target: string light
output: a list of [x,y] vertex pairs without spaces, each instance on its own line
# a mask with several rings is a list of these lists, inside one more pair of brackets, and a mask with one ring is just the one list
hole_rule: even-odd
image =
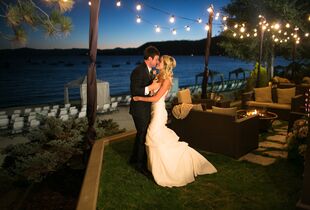
[[274,26],[274,29],[278,30],[280,28],[280,24],[276,23]]
[[197,21],[198,23],[202,23],[202,19],[200,18],[198,18]]
[[241,33],[245,32],[245,28],[243,27],[241,27],[240,30]]
[[233,36],[236,37],[237,35],[238,34],[234,33]]
[[305,37],[308,37],[309,35],[309,33],[307,33],[306,32]]
[[225,25],[223,29],[225,31],[229,28]]
[[142,7],[141,4],[137,4],[136,6],[136,10],[139,11],[143,8]]
[[207,10],[210,14],[211,13],[213,12],[213,9],[211,5]]
[[174,23],[175,22],[175,18],[173,14],[171,17],[170,15],[169,21],[170,23]]
[[288,22],[286,25],[286,28],[290,28],[290,24]]
[[173,29],[172,32],[173,35],[176,35],[177,33],[176,29]]
[[190,31],[190,26],[186,25],[188,26],[185,26],[185,30],[188,31]]
[[226,21],[227,19],[227,17],[225,15],[223,18],[223,21]]
[[88,1],[88,5],[91,6],[91,1]]
[[155,25],[155,30],[158,34],[161,30],[161,28],[159,26]]
[[119,7],[121,6],[121,1],[119,0],[117,1],[116,2],[116,6]]
[[141,17],[139,16],[137,16],[136,21],[137,23],[141,23]]
[[208,24],[205,25],[205,29],[207,32],[210,28]]

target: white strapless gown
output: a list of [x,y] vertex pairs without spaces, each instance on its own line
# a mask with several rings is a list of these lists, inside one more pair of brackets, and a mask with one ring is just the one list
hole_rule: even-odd
[[195,176],[205,174],[209,174],[217,172],[216,168],[204,157],[192,148],[185,142],[178,141],[179,139],[175,132],[166,126],[167,120],[167,112],[165,108],[165,100],[166,92],[160,100],[152,104],[152,116],[146,137],[146,149],[148,157],[148,169],[152,172],[154,179],[158,185],[170,187],[175,186],[183,186],[195,180]]

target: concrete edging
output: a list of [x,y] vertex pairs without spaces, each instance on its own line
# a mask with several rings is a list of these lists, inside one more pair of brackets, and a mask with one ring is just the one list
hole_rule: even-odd
[[80,193],[76,210],[96,210],[97,202],[97,195],[98,197],[100,179],[102,166],[103,162],[104,146],[109,144],[111,142],[124,140],[128,138],[136,136],[136,130],[130,131],[103,138],[99,140],[95,141],[94,145],[93,145],[87,166]]

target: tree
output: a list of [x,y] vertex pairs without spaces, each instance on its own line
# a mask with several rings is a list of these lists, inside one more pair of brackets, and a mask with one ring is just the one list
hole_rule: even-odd
[[[268,72],[271,76],[274,55],[280,53],[287,58],[292,57],[292,53],[296,45],[297,39],[299,38],[296,56],[301,56],[298,58],[310,58],[309,47],[309,38],[305,37],[305,33],[310,31],[310,23],[308,20],[309,12],[304,8],[310,8],[310,2],[307,0],[265,0],[258,1],[254,0],[232,0],[230,4],[223,8],[223,11],[229,15],[229,18],[226,24],[230,30],[226,30],[221,34],[228,39],[220,44],[228,55],[241,59],[251,61],[257,61],[259,57],[260,32],[262,31],[264,35],[262,39],[263,44],[262,55],[262,61],[267,63]],[[275,30],[275,24],[280,23],[280,29]],[[244,24],[245,31],[241,33],[242,24]],[[290,35],[291,33],[299,35],[296,38]],[[290,28],[286,28],[286,23],[290,23]],[[299,29],[298,31],[294,31],[295,27]],[[258,15],[262,15],[260,19]],[[290,36],[290,40],[286,38]],[[266,22],[262,21],[264,18]]]
[[70,18],[64,15],[65,12],[71,10],[74,4],[74,0],[42,0],[42,2],[36,2],[32,0],[0,0],[0,17],[4,18],[7,24],[7,29],[11,30],[8,32],[3,28],[0,29],[0,36],[13,42],[17,42],[19,44],[25,44],[27,41],[27,28],[31,28],[33,30],[40,30],[44,31],[47,36],[65,36],[69,35],[72,29],[72,22]]

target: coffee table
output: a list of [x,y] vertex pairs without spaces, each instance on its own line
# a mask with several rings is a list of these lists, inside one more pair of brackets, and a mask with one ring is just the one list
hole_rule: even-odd
[[272,124],[274,120],[278,118],[278,115],[275,113],[269,111],[256,109],[258,110],[238,110],[237,113],[237,117],[238,119],[252,115],[257,115],[259,120],[259,130],[263,132],[269,131],[267,130],[270,129]]

